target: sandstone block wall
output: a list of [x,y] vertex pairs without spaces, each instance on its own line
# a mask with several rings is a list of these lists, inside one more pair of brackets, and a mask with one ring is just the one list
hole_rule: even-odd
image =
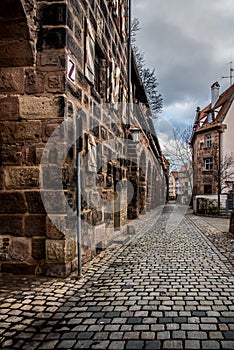
[[[65,276],[75,269],[77,257],[77,167],[78,151],[80,156],[82,243],[82,262],[88,261],[98,250],[105,248],[120,232],[124,232],[126,223],[130,220],[164,202],[163,184],[164,174],[155,147],[150,143],[145,129],[150,130],[143,111],[140,119],[133,115],[128,125],[126,111],[127,67],[127,1],[119,2],[121,6],[116,9],[116,1],[82,0],[53,1],[39,0],[11,0],[12,6],[5,0],[1,0],[0,10],[3,20],[0,27],[0,143],[1,148],[0,193],[0,256],[2,272],[40,274],[55,276]],[[137,124],[142,129],[142,137],[139,144],[128,147],[126,140],[132,139],[128,128]],[[140,82],[134,81],[136,86],[132,91],[142,90]],[[133,189],[132,198],[128,201],[130,192],[129,182]]]

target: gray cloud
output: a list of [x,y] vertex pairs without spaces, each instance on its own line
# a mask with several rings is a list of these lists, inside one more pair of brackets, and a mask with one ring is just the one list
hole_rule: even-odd
[[221,83],[221,90],[225,90],[229,84],[228,80],[221,79],[222,75],[229,75],[229,67],[227,63],[231,60],[231,53],[234,48],[234,7],[233,0],[141,0],[133,0],[133,16],[140,19],[141,30],[138,34],[137,43],[139,47],[145,54],[146,65],[152,68],[156,68],[157,75],[159,82],[159,91],[164,97],[164,110],[161,116],[178,126],[183,127],[192,123],[197,105],[203,107],[209,103],[210,95],[210,85],[217,80]]

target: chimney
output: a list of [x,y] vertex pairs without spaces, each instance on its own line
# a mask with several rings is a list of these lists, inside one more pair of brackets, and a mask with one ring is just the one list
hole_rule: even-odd
[[211,108],[213,108],[217,101],[219,97],[219,88],[220,86],[218,82],[215,82],[211,87]]

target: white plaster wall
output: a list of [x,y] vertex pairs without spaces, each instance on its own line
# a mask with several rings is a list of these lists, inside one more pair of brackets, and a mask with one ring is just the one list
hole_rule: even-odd
[[[233,153],[233,160],[232,171],[234,174],[234,100],[224,120],[224,124],[228,125],[227,126],[227,129],[225,130],[223,134],[222,141],[223,157],[225,157],[225,155],[231,155],[229,154]],[[234,181],[234,175],[230,177],[229,181]]]

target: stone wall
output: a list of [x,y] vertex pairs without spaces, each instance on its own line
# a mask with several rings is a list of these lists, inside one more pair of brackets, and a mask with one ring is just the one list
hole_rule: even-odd
[[[65,88],[65,36],[60,36],[59,42],[55,40],[53,29],[47,30],[43,27],[43,18],[40,13],[43,2],[39,1],[12,1],[11,7],[8,1],[1,1],[1,14],[3,18],[1,25],[0,81],[1,143],[1,177],[0,206],[1,234],[4,242],[1,257],[2,262],[1,267],[1,272],[24,273],[45,273],[45,263],[48,259],[47,252],[49,233],[45,210],[40,196],[40,163],[43,150],[48,139],[53,131],[64,119],[66,105]],[[67,18],[63,18],[64,24]]]
[[[77,262],[77,194],[78,178],[81,183],[81,228],[82,262],[88,261],[99,250],[105,248],[119,233],[123,232],[128,221],[164,202],[165,178],[156,145],[150,141],[148,135],[152,130],[142,108],[140,120],[133,113],[129,122],[126,112],[127,70],[127,16],[127,0],[117,9],[114,1],[88,1],[84,0],[50,1],[39,0],[35,1],[12,0],[12,7],[7,0],[1,0],[0,11],[4,18],[0,31],[0,93],[1,159],[0,184],[0,255],[2,272],[40,274],[55,276],[65,276],[75,269]],[[133,144],[129,126],[140,126],[142,136],[138,145]],[[142,87],[140,81],[134,81],[138,97]],[[77,169],[78,157],[81,163]]]

